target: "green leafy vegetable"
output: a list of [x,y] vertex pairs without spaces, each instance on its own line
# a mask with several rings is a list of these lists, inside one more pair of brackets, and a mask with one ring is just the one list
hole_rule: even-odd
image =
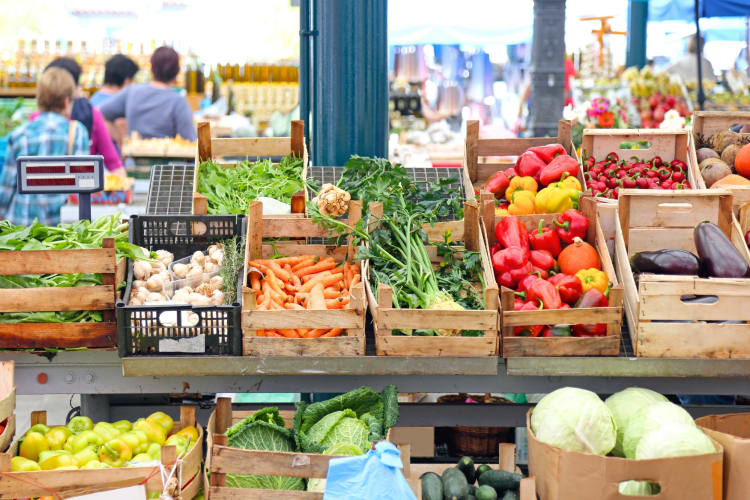
[[387,432],[398,420],[397,392],[395,386],[389,384],[380,395],[368,387],[363,387],[335,397],[326,401],[309,404],[298,403],[294,419],[295,439],[299,448],[305,452],[321,453],[331,447],[341,445],[352,445],[366,452],[372,442],[384,439]]
[[[295,451],[295,444],[290,430],[284,428],[284,422],[279,413],[278,408],[271,407],[263,409],[244,419],[227,430],[228,443],[229,447],[251,450],[264,450],[290,452]],[[253,488],[279,490],[305,490],[305,485],[301,478],[278,476],[271,476],[232,474],[227,474],[226,479],[227,486],[237,488]]]
[[293,157],[283,157],[278,165],[274,165],[270,159],[261,160],[256,162],[240,161],[234,168],[221,166],[211,161],[204,161],[199,168],[197,191],[207,197],[208,214],[246,214],[249,202],[261,197],[269,197],[285,203],[290,203],[292,196],[305,188],[302,178],[303,159]]
[[239,242],[236,236],[230,239],[225,240],[221,243],[224,250],[224,263],[219,272],[224,284],[224,290],[225,304],[230,305],[234,303],[237,299],[236,293],[238,280],[244,266],[244,252],[242,251],[245,247],[245,236],[243,235]]

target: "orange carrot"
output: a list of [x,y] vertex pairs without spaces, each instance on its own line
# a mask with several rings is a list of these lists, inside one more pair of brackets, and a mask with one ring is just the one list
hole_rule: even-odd
[[335,284],[342,280],[342,273],[332,275],[328,276],[324,276],[311,280],[306,283],[300,288],[300,292],[308,292],[313,289],[316,284],[322,284],[324,288]]
[[290,302],[288,302],[284,304],[284,308],[286,309],[293,310],[304,310],[304,307],[296,303]]
[[336,288],[329,287],[324,289],[324,298],[327,299],[335,299],[337,298],[341,295],[340,291],[335,289]]
[[297,287],[294,286],[288,283],[287,282],[284,286],[284,290],[289,294],[294,295],[297,291]]
[[350,288],[354,286],[360,282],[361,275],[359,274],[355,274],[351,282]]
[[306,258],[297,264],[292,267],[292,271],[295,273],[299,270],[313,265],[318,261],[317,257],[311,256],[306,256]]
[[312,288],[306,308],[309,310],[326,310],[326,302],[324,296],[324,291],[323,285],[317,284]]
[[293,256],[281,258],[270,260],[280,266],[288,265],[293,266],[297,264],[310,257],[309,255],[304,255],[300,256]]
[[350,267],[347,262],[344,267],[344,286],[345,288],[349,288],[353,275],[352,269]]
[[320,337],[327,332],[328,332],[328,329],[312,329],[307,332],[307,338],[316,338]]
[[260,284],[260,280],[258,274],[253,272],[254,273],[250,273],[250,282],[251,288],[257,291],[261,290]]
[[340,328],[334,328],[323,334],[322,337],[335,337],[340,336],[344,329]]
[[273,271],[274,275],[285,282],[289,282],[291,278],[290,274],[273,261],[270,261],[268,265],[269,271]]
[[269,337],[283,338],[285,337],[276,330],[266,330],[266,336]]
[[345,305],[349,304],[350,301],[349,297],[344,298],[343,296],[338,298],[329,300],[326,300],[325,304],[327,309],[342,309]]
[[310,274],[302,277],[301,279],[303,283],[306,283],[311,280],[324,276],[329,276],[333,274],[329,269],[320,273]]
[[249,265],[253,267],[267,266],[268,260],[264,259],[256,259],[248,262]]
[[283,336],[287,338],[296,338],[298,337],[297,330],[295,329],[279,329],[278,332]]
[[299,277],[292,273],[291,275],[292,283],[295,287],[298,287],[302,285],[301,281]]
[[317,264],[298,270],[296,273],[300,278],[309,274],[313,274],[332,269],[336,267],[335,261],[331,258],[322,260]]
[[256,336],[261,337],[265,337],[266,335],[265,330],[257,330],[256,332]]

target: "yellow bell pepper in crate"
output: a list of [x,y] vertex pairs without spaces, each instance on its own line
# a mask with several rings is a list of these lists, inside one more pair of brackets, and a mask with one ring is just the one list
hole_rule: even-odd
[[596,289],[605,294],[609,285],[609,280],[607,275],[605,272],[595,268],[590,268],[588,269],[580,269],[575,275],[581,281],[583,293],[592,288]]
[[505,197],[508,202],[512,203],[514,193],[522,191],[527,191],[535,194],[538,188],[538,184],[533,177],[525,176],[527,177],[514,176],[516,177],[511,178],[509,185],[505,192]]
[[530,191],[522,191],[520,190],[513,193],[511,203],[508,207],[508,213],[511,215],[526,215],[534,213],[535,205],[535,194]]
[[561,213],[568,209],[575,208],[577,209],[580,195],[580,191],[551,185],[538,192],[535,197],[535,209],[537,214],[552,213]]

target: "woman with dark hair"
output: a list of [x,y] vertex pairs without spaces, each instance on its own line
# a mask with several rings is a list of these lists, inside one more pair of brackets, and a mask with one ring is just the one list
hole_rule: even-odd
[[105,66],[104,81],[102,87],[90,97],[89,101],[92,106],[99,107],[111,97],[133,82],[134,77],[139,70],[137,63],[130,58],[122,54],[116,54],[107,60]]
[[137,132],[144,138],[182,137],[193,142],[197,137],[190,107],[186,99],[177,93],[173,87],[180,69],[179,55],[170,47],[162,46],[155,50],[151,58],[152,81],[147,84],[134,84],[127,87],[103,104],[100,109],[105,118],[111,122],[119,118],[126,118],[128,122],[128,133]]
[[[61,68],[70,74],[76,86],[74,96],[70,118],[78,121],[84,125],[90,138],[90,154],[103,155],[105,166],[109,173],[124,176],[126,175],[122,162],[109,134],[106,123],[101,113],[97,109],[92,107],[88,100],[84,97],[79,81],[82,70],[74,59],[64,57],[55,59],[46,67],[45,72],[50,68]],[[41,113],[37,112],[30,115],[30,120],[34,120]]]

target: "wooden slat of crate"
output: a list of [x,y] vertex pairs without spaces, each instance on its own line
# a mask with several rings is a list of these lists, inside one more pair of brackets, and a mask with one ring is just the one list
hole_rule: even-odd
[[[301,180],[305,180],[307,176],[308,155],[304,138],[304,121],[294,119],[291,123],[291,137],[257,138],[212,138],[210,122],[199,122],[197,126],[198,144],[196,151],[193,187],[193,214],[207,214],[207,197],[197,192],[200,167],[201,163],[214,157],[235,156],[244,156],[250,159],[269,157],[293,155],[303,159],[303,168],[301,174]],[[221,164],[228,168],[233,168],[237,164]],[[307,199],[307,193],[305,189],[302,198]],[[295,206],[293,198],[293,213]],[[304,208],[301,215],[304,216]]]
[[[750,112],[744,111],[695,111],[693,115],[693,125],[692,148],[690,152],[692,160],[697,167],[698,165],[696,150],[697,137],[700,133],[707,140],[714,134],[720,131],[727,130],[734,125],[750,123]],[[720,188],[731,191],[734,196],[734,204],[737,206],[750,202],[750,186],[733,186],[725,185]],[[699,177],[702,184],[701,188],[711,187],[705,185],[701,175]]]
[[[715,223],[727,234],[746,261],[750,263],[750,255],[742,237],[743,233],[732,214],[732,194],[722,190],[693,191],[680,193],[665,191],[644,191],[624,190],[620,200],[619,217],[616,229],[615,253],[618,275],[624,284],[626,317],[630,329],[634,352],[637,356],[654,357],[750,358],[750,315],[745,311],[750,299],[750,279],[707,279],[690,276],[642,275],[637,286],[632,275],[629,258],[638,251],[676,248],[696,253],[691,226],[705,220]],[[693,304],[682,302],[681,297],[686,295],[708,295],[718,297],[715,304]],[[740,324],[718,324],[705,321],[744,321]],[[680,210],[676,217],[672,210]]]
[[[705,189],[705,185],[702,180],[695,159],[690,156],[691,136],[687,130],[637,129],[585,129],[583,133],[581,152],[582,157],[593,155],[598,162],[603,159],[611,152],[616,152],[621,159],[628,159],[635,157],[648,161],[653,157],[659,155],[666,163],[676,159],[685,162],[687,166],[686,176],[693,189]],[[647,149],[620,149],[620,143],[628,141],[638,141],[647,140],[651,146]],[[604,203],[617,204],[617,200],[597,198],[599,202]],[[584,181],[584,191],[586,186]]]
[[[243,338],[243,354],[250,356],[360,356],[365,354],[365,334],[366,306],[365,285],[361,282],[350,289],[350,303],[346,309],[313,311],[301,310],[269,311],[256,311],[256,295],[248,284],[247,262],[256,258],[268,258],[274,255],[274,250],[286,256],[304,255],[333,256],[339,262],[353,258],[355,250],[351,244],[351,237],[347,246],[319,245],[310,245],[286,242],[274,246],[262,244],[263,238],[293,237],[300,238],[336,237],[331,231],[324,231],[310,219],[293,217],[269,218],[262,216],[262,202],[250,202],[247,229],[247,239],[243,285],[243,305],[242,316]],[[332,338],[279,338],[259,337],[255,335],[257,329],[286,329],[307,328],[345,328],[348,335]],[[351,201],[347,224],[354,227],[361,217],[361,201]]]
[[[48,495],[51,489],[65,498],[135,485],[147,480],[146,487],[148,493],[162,493],[163,486],[158,469],[150,466],[87,470],[58,470],[23,472],[11,472],[11,458],[17,455],[20,442],[17,438],[6,453],[0,453],[0,498],[22,498]],[[180,420],[175,422],[174,430],[178,431],[186,426],[195,425],[200,433],[195,446],[191,448],[182,460],[182,480],[185,485],[192,479],[192,483],[183,490],[183,496],[196,495],[201,483],[201,468],[204,431],[200,425],[196,425],[195,414],[195,407],[184,406],[180,407]],[[162,462],[170,471],[176,456],[176,449],[172,446],[164,446],[162,450]],[[31,413],[30,424],[47,424],[45,411],[36,411]]]
[[[502,337],[501,344],[503,357],[546,356],[587,356],[618,355],[621,335],[623,287],[618,283],[615,271],[598,218],[596,202],[589,196],[580,199],[580,210],[590,221],[585,240],[596,248],[602,263],[602,270],[606,273],[613,285],[610,291],[609,302],[611,306],[604,308],[585,308],[581,309],[534,311],[514,311],[514,291],[504,287],[501,292],[501,315]],[[559,324],[595,324],[607,323],[607,336],[586,338],[578,337],[522,337],[513,335],[513,327],[517,326]],[[552,226],[555,217],[548,214],[519,216],[529,230],[536,229],[540,221],[544,220],[544,226]],[[488,233],[488,242],[490,246],[496,242],[494,231]],[[503,217],[495,217],[492,224],[493,228]]]
[[0,252],[0,257],[11,257],[13,274],[42,274],[101,273],[103,285],[59,288],[48,287],[15,289],[0,289],[0,312],[70,311],[83,310],[102,310],[103,322],[90,323],[24,323],[20,324],[0,323],[0,348],[45,348],[83,347],[98,348],[115,346],[117,337],[114,310],[117,295],[116,280],[123,276],[124,259],[117,263],[114,238],[105,238],[100,249],[56,250]]
[[[444,310],[398,309],[392,307],[392,291],[389,286],[380,284],[378,288],[378,296],[376,300],[368,274],[368,265],[363,268],[362,278],[365,283],[375,332],[376,348],[377,355],[410,356],[492,356],[497,354],[498,345],[497,340],[498,319],[496,310],[498,302],[498,293],[493,274],[482,223],[479,219],[478,208],[474,201],[465,204],[465,219],[458,222],[464,226],[463,239],[466,243],[466,247],[479,252],[483,269],[485,309],[460,311]],[[445,329],[478,330],[484,331],[484,337],[456,337],[395,336],[390,333],[394,329]],[[430,234],[430,241],[441,241],[446,227],[438,223]],[[427,250],[433,264],[441,261],[434,246],[427,245]],[[372,206],[371,213],[378,213],[379,207]]]
[[[571,140],[572,134],[572,125],[570,121],[560,120],[558,124],[558,136],[541,138],[495,138],[479,139],[479,122],[472,120],[467,122],[464,158],[464,181],[465,195],[467,200],[475,199],[475,190],[481,190],[488,178],[496,172],[506,170],[515,166],[515,161],[503,160],[494,162],[488,161],[480,161],[479,157],[496,157],[519,156],[529,148],[555,143],[561,144],[572,157],[577,159],[577,154]],[[584,178],[579,168],[578,180],[583,184]]]

